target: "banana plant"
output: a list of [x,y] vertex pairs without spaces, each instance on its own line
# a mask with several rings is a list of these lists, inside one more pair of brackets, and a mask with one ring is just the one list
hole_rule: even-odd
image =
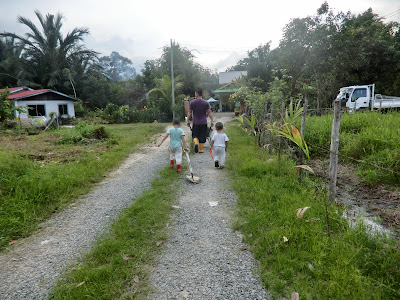
[[248,117],[238,116],[236,119],[240,121],[243,130],[248,133],[247,126],[245,124],[245,120],[248,126],[249,125],[251,129],[251,133],[255,135],[256,137],[257,133],[255,129],[255,123],[256,121],[254,115],[252,115],[250,120]]

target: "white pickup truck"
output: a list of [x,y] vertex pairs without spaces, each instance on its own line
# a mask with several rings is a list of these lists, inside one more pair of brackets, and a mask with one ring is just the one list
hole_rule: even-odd
[[372,110],[377,109],[381,109],[400,108],[400,97],[388,96],[383,95],[379,94],[375,94],[375,83],[370,85],[352,86],[339,88],[341,89],[337,97],[342,103],[346,102],[346,107],[348,108],[350,113],[363,108],[368,108]]

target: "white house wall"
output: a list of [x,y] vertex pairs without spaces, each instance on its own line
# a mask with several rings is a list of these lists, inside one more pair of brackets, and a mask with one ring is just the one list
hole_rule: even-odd
[[232,71],[228,72],[219,72],[219,83],[220,85],[225,84],[227,84],[242,76],[243,76],[247,75],[247,71]]
[[[36,100],[32,101],[20,100],[14,100],[16,108],[17,106],[22,107],[30,105],[44,105],[45,109],[46,118],[50,118],[49,114],[54,111],[59,117],[59,107],[57,107],[61,104],[67,104],[68,114],[69,117],[75,117],[74,105],[73,101],[67,100]],[[28,112],[29,111],[25,110],[26,111],[20,114],[20,118],[29,118]],[[18,117],[18,113],[16,111],[16,117]]]

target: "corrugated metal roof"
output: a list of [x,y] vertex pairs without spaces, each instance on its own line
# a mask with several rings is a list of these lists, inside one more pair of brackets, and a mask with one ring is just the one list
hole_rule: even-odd
[[35,95],[46,93],[47,92],[52,90],[49,89],[43,89],[39,90],[22,90],[20,91],[9,95],[8,98],[13,100],[16,99],[20,99],[28,97]]
[[[26,90],[34,90],[25,86],[23,86],[21,87],[8,88],[9,94],[12,94],[19,91]],[[0,89],[0,93],[5,91],[5,89]]]
[[[75,98],[59,92],[49,89],[45,89],[35,90],[28,88],[24,87],[20,87],[18,88],[11,88],[9,89],[10,93],[7,97],[11,100],[18,100],[31,97],[32,96],[38,95],[51,92],[57,94],[75,101],[79,100]],[[0,92],[4,91],[6,89],[2,89]]]

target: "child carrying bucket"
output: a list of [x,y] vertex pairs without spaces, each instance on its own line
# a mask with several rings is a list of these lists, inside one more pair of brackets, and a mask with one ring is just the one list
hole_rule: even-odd
[[169,136],[170,138],[169,148],[168,148],[170,156],[170,168],[174,168],[174,160],[176,161],[177,169],[178,174],[181,172],[182,152],[182,143],[186,151],[187,147],[185,139],[185,135],[184,131],[180,127],[180,122],[178,119],[174,119],[172,123],[173,127],[169,128],[162,140],[157,146],[159,147]]

